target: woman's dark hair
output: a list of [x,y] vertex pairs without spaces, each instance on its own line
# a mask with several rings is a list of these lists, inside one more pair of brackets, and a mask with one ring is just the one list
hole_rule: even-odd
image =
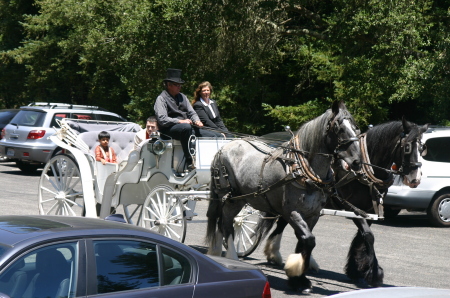
[[201,96],[201,90],[205,87],[209,87],[211,93],[213,92],[213,88],[210,82],[206,81],[205,81],[201,83],[200,83],[196,89],[194,93],[194,99],[192,100],[192,104],[193,104],[199,100],[200,100]]
[[109,133],[105,131],[101,131],[98,135],[98,139],[99,141],[103,138],[105,138],[110,139],[110,135]]

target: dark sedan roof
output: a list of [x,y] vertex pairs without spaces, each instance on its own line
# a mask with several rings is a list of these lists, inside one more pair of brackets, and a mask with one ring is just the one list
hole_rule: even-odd
[[132,234],[134,235],[149,236],[156,239],[161,239],[162,236],[145,229],[129,224],[121,223],[105,220],[93,218],[56,216],[26,215],[5,215],[0,217],[0,242],[6,245],[13,246],[17,243],[32,238],[40,238],[67,237],[79,235],[94,235],[98,234],[113,235],[128,235]]

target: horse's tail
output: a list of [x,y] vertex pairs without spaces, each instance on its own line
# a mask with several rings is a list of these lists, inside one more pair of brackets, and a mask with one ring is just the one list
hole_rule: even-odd
[[221,217],[222,213],[222,203],[214,189],[213,183],[211,183],[211,200],[209,201],[208,212],[207,210],[206,215],[208,218],[208,224],[206,228],[206,240],[205,238],[206,243],[210,244],[214,242],[215,241],[216,231],[217,226],[218,222]]

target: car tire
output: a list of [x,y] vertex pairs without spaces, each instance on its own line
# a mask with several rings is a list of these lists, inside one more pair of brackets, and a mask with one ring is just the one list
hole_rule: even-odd
[[434,226],[441,227],[450,227],[450,193],[448,194],[444,194],[434,199],[431,203],[428,209],[427,213],[429,220]]
[[34,174],[37,170],[39,167],[39,165],[27,163],[22,161],[16,161],[16,165],[20,170],[26,174]]
[[395,209],[389,206],[384,206],[383,211],[384,209],[384,218],[386,219],[390,219],[394,218],[400,213],[401,209]]

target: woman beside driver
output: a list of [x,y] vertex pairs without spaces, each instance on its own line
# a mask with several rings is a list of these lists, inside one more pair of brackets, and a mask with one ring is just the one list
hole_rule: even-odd
[[213,90],[212,85],[208,81],[204,81],[198,85],[194,93],[194,99],[192,102],[193,107],[198,116],[205,127],[211,128],[225,135],[228,131],[223,122],[220,116],[219,110],[217,106],[216,102],[209,98]]

